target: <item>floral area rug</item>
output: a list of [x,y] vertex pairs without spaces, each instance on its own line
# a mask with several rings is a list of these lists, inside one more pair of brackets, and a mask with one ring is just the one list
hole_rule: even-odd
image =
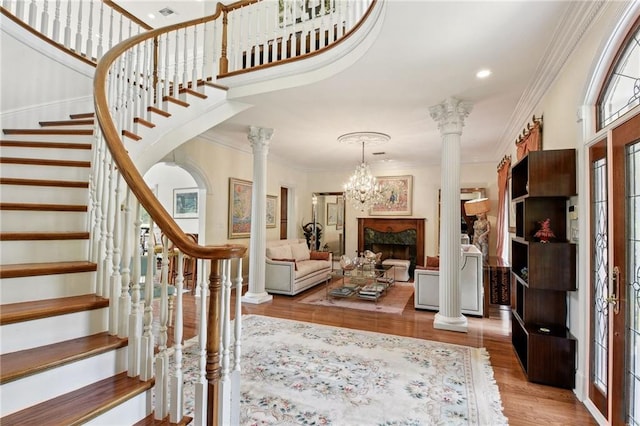
[[[457,345],[253,315],[243,316],[242,367],[240,415],[242,425],[330,425],[349,426],[372,425],[502,425],[508,423],[503,414],[500,396],[486,350]],[[196,344],[186,345],[185,356],[186,401],[192,405],[194,383],[197,378]]]
[[341,307],[376,312],[380,312],[396,314],[401,314],[404,310],[408,302],[414,291],[414,286],[413,282],[408,283],[396,282],[394,285],[387,289],[385,294],[376,302],[372,300],[367,300],[359,298],[355,294],[349,297],[344,298],[327,295],[327,291],[324,285],[320,285],[317,290],[307,296],[299,301],[300,303],[336,307]]

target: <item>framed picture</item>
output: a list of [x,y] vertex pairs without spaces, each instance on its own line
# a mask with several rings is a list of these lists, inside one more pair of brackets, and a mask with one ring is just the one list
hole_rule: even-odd
[[198,188],[182,188],[173,190],[173,217],[182,219],[191,218],[198,218]]
[[344,225],[344,196],[340,195],[342,196],[337,196],[337,211],[336,230],[342,230]]
[[241,238],[247,238],[250,236],[251,220],[252,182],[234,178],[229,178],[229,222],[228,239]]
[[380,186],[383,198],[381,202],[374,204],[370,209],[369,214],[373,216],[380,215],[412,215],[412,200],[413,178],[410,174],[404,176],[387,176],[377,177],[377,181]]
[[337,225],[337,210],[338,204],[336,203],[327,203],[326,206],[326,222],[327,226]]
[[266,206],[266,228],[275,228],[277,219],[277,196],[267,195]]

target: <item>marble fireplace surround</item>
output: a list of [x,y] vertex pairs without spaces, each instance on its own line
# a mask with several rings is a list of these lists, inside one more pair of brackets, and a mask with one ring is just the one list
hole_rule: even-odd
[[410,274],[412,275],[416,265],[424,265],[425,218],[370,218],[358,218],[358,252],[360,253],[366,250],[383,253],[382,259],[389,258],[410,260]]

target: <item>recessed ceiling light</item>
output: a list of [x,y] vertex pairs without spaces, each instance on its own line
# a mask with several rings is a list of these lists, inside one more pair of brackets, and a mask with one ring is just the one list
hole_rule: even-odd
[[155,19],[155,15],[153,13],[149,13],[147,16],[151,19]]
[[491,70],[487,69],[482,69],[476,73],[476,77],[481,79],[489,77],[492,73]]

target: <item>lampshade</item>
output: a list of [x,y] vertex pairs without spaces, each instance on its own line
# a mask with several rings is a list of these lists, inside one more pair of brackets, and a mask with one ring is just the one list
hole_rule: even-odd
[[465,207],[465,211],[468,216],[476,216],[482,213],[487,213],[490,209],[490,204],[488,198],[480,198],[469,201],[465,202],[464,207]]

